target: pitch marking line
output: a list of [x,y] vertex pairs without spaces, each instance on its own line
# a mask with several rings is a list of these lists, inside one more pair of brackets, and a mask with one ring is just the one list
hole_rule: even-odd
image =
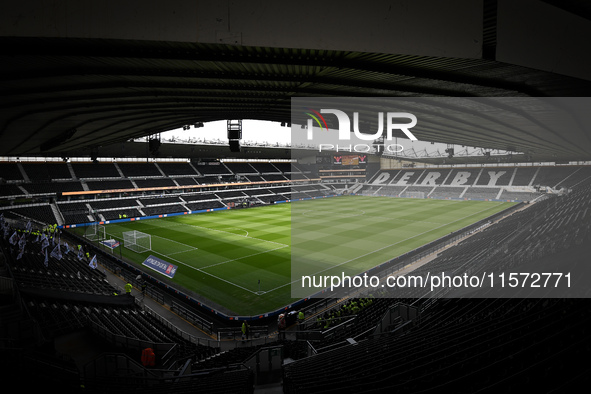
[[[176,252],[165,254],[159,252],[155,252],[167,258],[187,267],[195,270],[237,287],[250,292],[254,294],[261,295],[258,292],[250,290],[246,288],[235,283],[217,276],[208,272],[204,271],[204,269],[210,268],[215,266],[232,262],[236,261],[253,256],[262,254],[281,249],[290,246],[282,244],[279,247],[264,251],[245,256],[242,256],[238,258],[224,261],[218,263],[203,267],[198,268],[171,257],[172,255],[182,253],[188,252],[199,249],[195,247],[191,247],[192,249]],[[185,246],[190,246],[176,241],[172,241]],[[155,237],[170,240],[166,238],[158,236]]]
[[[496,207],[497,206],[493,206],[458,219],[454,221],[448,223],[413,236],[403,240],[397,242],[369,252],[365,254],[346,261],[330,267],[328,267],[309,276],[315,275],[351,262],[364,257],[370,255],[374,253],[406,241],[417,237],[446,226],[462,220],[474,215],[481,213]],[[267,293],[281,288],[290,285],[299,281],[300,280],[294,280],[285,284],[272,289],[266,291]]]
[[[190,245],[184,244],[174,240],[159,236],[158,235],[150,234],[153,237],[159,238],[185,246],[190,249],[169,253],[171,254],[182,253],[194,250],[198,250],[199,248]],[[124,241],[125,240],[121,237],[113,234],[107,233],[109,236],[120,239]]]
[[[308,213],[310,212],[322,215],[339,215],[339,212],[332,212],[324,210],[312,210],[308,209],[300,212],[295,212],[305,216],[309,216]],[[440,225],[444,225],[447,223],[424,221],[407,219],[396,217],[392,217],[391,220],[397,220],[410,222],[417,223],[424,223]],[[359,216],[372,217],[380,219],[384,218],[383,216],[379,216],[371,215],[362,210],[356,210],[362,212],[361,214],[353,215],[344,215],[339,217],[344,218]],[[457,204],[464,201],[454,201],[447,205]],[[357,209],[351,208],[344,208],[344,210],[355,210]]]
[[163,256],[178,263],[179,264],[200,272],[206,275],[208,275],[219,280],[227,283],[234,286],[251,293],[256,295],[256,291],[253,291],[237,284],[217,276],[210,273],[206,272],[199,268],[197,268],[174,258],[164,254],[160,254]]
[[195,250],[198,250],[199,248],[189,245],[173,240],[160,236],[152,234],[151,236],[154,237],[162,239],[182,245],[188,247],[189,249],[181,251],[173,252],[169,254],[171,254],[182,253]]
[[287,245],[283,246],[280,246],[276,248],[256,253],[244,256],[239,257],[239,258],[228,260],[202,267],[199,269],[205,269],[216,266],[240,260],[246,258],[270,252],[288,247]]
[[[177,225],[173,226],[169,226],[171,227],[184,226],[188,226],[197,228],[205,230],[220,232],[236,236],[242,237],[259,241],[264,242],[275,244],[283,246],[290,246],[285,244],[273,241],[266,240],[254,237],[248,236],[248,231],[246,235],[242,235],[223,230],[215,229],[201,226],[184,223],[177,223]],[[229,229],[238,229],[240,228],[232,227]],[[243,231],[247,231],[245,230],[241,229]]]

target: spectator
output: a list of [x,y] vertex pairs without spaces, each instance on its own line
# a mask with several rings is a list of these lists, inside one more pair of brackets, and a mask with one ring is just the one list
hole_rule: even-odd
[[284,314],[280,314],[278,318],[278,333],[279,339],[285,339],[285,335],[284,331],[286,327],[285,315]]
[[152,348],[144,348],[142,352],[141,361],[144,367],[153,366],[155,365],[155,354]]
[[130,296],[131,296],[132,289],[133,287],[131,283],[127,282],[127,284],[125,286],[126,294]]

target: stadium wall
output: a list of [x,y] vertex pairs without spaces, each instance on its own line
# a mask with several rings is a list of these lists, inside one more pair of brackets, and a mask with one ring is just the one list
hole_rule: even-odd
[[[90,226],[99,224],[102,225],[120,223],[144,220],[178,216],[201,213],[229,210],[234,208],[226,207],[221,208],[214,208],[201,210],[170,213],[147,216],[117,219],[105,221],[100,221],[83,223],[62,225],[58,226],[58,228],[69,229],[73,228]],[[274,201],[274,204],[287,203],[298,201],[309,200],[324,198],[335,197],[340,196],[340,194],[333,195],[329,195],[318,197],[298,198],[300,199]]]

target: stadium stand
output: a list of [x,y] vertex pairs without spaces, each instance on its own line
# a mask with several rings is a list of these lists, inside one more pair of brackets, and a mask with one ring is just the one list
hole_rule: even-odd
[[247,175],[246,178],[249,182],[265,182],[265,180],[262,176],[256,175]]
[[116,163],[115,165],[119,167],[124,177],[130,178],[145,177],[161,177],[162,174],[155,165],[154,163]]
[[148,216],[152,215],[156,215],[172,213],[185,212],[186,210],[184,206],[180,204],[170,204],[166,205],[158,206],[143,207],[142,210]]
[[225,163],[226,167],[235,174],[257,174],[258,172],[255,168],[248,163],[230,162],[232,163]]
[[503,167],[461,168],[452,169],[438,168],[390,170],[378,171],[364,186],[360,193],[370,195],[383,195],[400,196],[402,192],[408,192],[419,191],[425,193],[425,197],[434,198],[441,198],[493,199],[517,201],[530,201],[542,194],[538,190],[548,188],[552,189],[569,188],[588,178],[591,170],[586,166],[564,166],[562,167]]
[[[0,13],[2,45],[0,195],[0,369],[5,391],[105,394],[320,393],[575,393],[589,389],[591,337],[588,270],[591,251],[591,139],[589,135],[591,78],[587,42],[591,32],[591,4],[582,0],[413,2],[315,3],[297,3],[221,1],[114,2],[34,1],[4,3]],[[424,287],[318,288],[303,297],[293,297],[299,280],[293,269],[300,262],[321,274],[375,274],[381,281],[410,274],[419,281],[444,273],[486,278],[488,274],[540,273],[568,276],[569,286],[489,288]],[[286,142],[260,136],[272,122],[292,137]],[[298,217],[309,219],[296,234],[288,224]],[[275,202],[300,204],[246,209]],[[251,337],[243,335],[243,323],[252,323]],[[338,135],[338,145],[318,143]],[[312,245],[304,256],[288,255]]]
[[139,199],[142,205],[147,206],[160,205],[177,203],[182,201],[179,196],[170,196],[166,197],[162,197],[144,198]]
[[3,211],[5,217],[24,218],[29,218],[37,221],[41,223],[49,224],[56,223],[57,221],[54,213],[50,206],[46,205],[32,205],[30,206],[12,207],[8,208]]
[[3,163],[0,166],[0,179],[7,181],[25,180],[19,167],[19,164],[15,163]]
[[104,210],[99,213],[105,220],[110,220],[121,219],[122,214],[128,217],[140,217],[145,216],[136,208],[132,208],[128,207],[126,208],[122,208],[115,210],[110,210],[106,211]]
[[195,169],[188,163],[159,162],[157,164],[160,169],[168,176],[194,176],[198,175]]
[[104,210],[127,207],[133,207],[137,206],[137,199],[133,198],[124,198],[120,199],[111,199],[89,200],[88,202],[92,209],[99,211]]
[[447,198],[458,199],[465,189],[464,187],[440,187],[435,188],[429,197],[434,198],[438,198],[445,199]]
[[77,191],[83,190],[80,182],[40,182],[36,183],[25,183],[20,186],[27,191],[27,194],[35,195],[38,194],[57,194],[62,192]]
[[197,185],[200,183],[192,177],[176,177],[178,178],[174,178],[176,183],[180,186]]
[[24,195],[26,194],[26,190],[21,188],[17,185],[13,184],[1,184],[0,187],[0,195],[3,196],[9,197],[10,196],[19,196]]
[[175,187],[178,185],[170,178],[161,178],[159,179],[135,179],[134,181],[138,188],[148,188],[169,187]]
[[534,175],[538,172],[539,167],[517,167],[516,166],[517,170],[514,177],[512,182],[512,186],[530,186],[531,180],[532,182]]
[[536,192],[529,192],[511,191],[504,189],[499,198],[500,200],[519,201],[532,201],[543,194]]
[[95,221],[88,218],[90,211],[86,203],[76,202],[72,203],[62,203],[58,204],[59,209],[66,223],[83,223]]
[[541,167],[537,174],[534,176],[533,183],[534,185],[545,186],[549,187],[554,188],[560,183],[570,176],[571,176],[574,171],[572,167]]
[[[240,393],[253,385],[253,373],[241,366],[263,348],[279,345],[292,361],[283,367],[283,391],[292,393],[328,390],[364,392],[360,379],[383,379],[384,375],[399,377],[383,384],[399,390],[426,390],[430,387],[427,379],[445,379],[445,390],[475,387],[488,377],[488,384],[497,389],[519,386],[522,382],[512,380],[511,373],[501,367],[497,372],[504,379],[491,381],[490,374],[477,372],[497,367],[491,359],[490,344],[510,340],[519,345],[519,358],[511,365],[526,369],[532,353],[552,358],[554,346],[546,335],[525,336],[526,327],[544,326],[558,317],[572,319],[583,312],[579,304],[568,301],[460,300],[435,300],[402,298],[392,294],[386,299],[377,294],[346,298],[315,313],[306,313],[311,319],[288,339],[225,350],[188,341],[162,322],[160,318],[133,305],[119,305],[121,297],[113,296],[118,290],[109,286],[101,273],[79,262],[73,251],[45,268],[43,254],[29,250],[17,261],[17,250],[4,239],[1,247],[8,258],[11,275],[19,284],[22,299],[46,338],[56,338],[90,328],[95,341],[105,341],[105,348],[124,353],[130,359],[138,359],[138,349],[114,347],[113,338],[125,338],[126,343],[141,341],[156,344],[175,343],[175,355],[160,361],[177,368],[187,359],[192,359],[191,369],[197,373],[186,386],[187,390],[212,382],[215,376],[224,376],[220,385]],[[545,195],[546,199],[482,229],[456,245],[444,250],[430,262],[414,271],[417,276],[428,272],[455,271],[479,255],[490,268],[518,266],[559,255],[567,245],[591,244],[591,229],[588,221],[591,210],[591,178],[583,176],[588,169],[582,168],[577,171],[563,172],[551,178],[563,181],[570,173],[573,185],[572,193],[563,196]],[[124,211],[130,216],[141,216],[139,206],[146,215],[225,207],[220,199],[232,200],[252,196],[268,203],[282,199],[323,196],[339,189],[339,185],[306,184],[294,186],[276,186],[171,195],[160,195],[58,202],[57,206],[66,221],[88,221],[89,207],[106,220],[115,219]],[[377,194],[432,190],[439,198],[456,197],[463,193],[483,199],[499,193],[502,187],[462,186],[396,186],[367,183],[361,191]],[[48,205],[3,209],[5,218],[32,217],[47,224],[56,220]],[[418,312],[415,319],[389,318],[395,309],[412,302]],[[521,185],[530,184],[533,174],[541,169],[529,169],[514,177]],[[69,382],[79,378],[76,369],[70,364],[61,371]],[[434,354],[428,371],[414,369],[416,362]],[[470,359],[470,375],[449,366]],[[425,344],[409,352],[419,338],[431,338]],[[463,343],[466,350],[451,352]]]
[[183,200],[187,202],[201,201],[206,200],[216,200],[219,198],[213,193],[198,193],[200,194],[195,194],[183,195]]
[[80,163],[74,162],[70,164],[75,174],[78,179],[106,178],[117,178],[122,177],[113,163]]
[[201,202],[197,202],[187,203],[186,206],[192,211],[196,211],[209,209],[222,208],[226,206],[220,201],[218,200],[211,200],[213,201]]
[[253,163],[250,163],[253,168],[260,174],[280,173],[281,171],[271,163],[262,163],[257,162]]
[[23,168],[28,177],[32,181],[40,181],[63,180],[71,180],[72,176],[66,163],[21,163]]
[[489,200],[496,199],[500,192],[500,188],[492,188],[476,187],[472,187],[467,189],[465,193],[460,198],[469,199],[485,199]]
[[[477,391],[484,386],[496,390],[531,389],[542,390],[566,384],[558,379],[541,379],[537,381],[521,381],[515,371],[523,369],[548,368],[556,374],[562,367],[573,368],[582,373],[582,367],[572,359],[568,366],[557,366],[550,361],[559,357],[562,341],[558,341],[543,328],[562,315],[570,324],[576,324],[582,313],[589,320],[582,303],[574,301],[548,300],[438,300],[419,324],[403,334],[395,331],[381,336],[290,363],[284,367],[284,392],[291,393],[336,391],[341,392],[372,392],[367,381],[391,391],[410,392],[466,392]],[[498,363],[496,357],[501,355],[506,341],[510,341],[514,349],[510,366]],[[532,357],[550,360],[544,367],[532,362]],[[568,348],[569,355],[582,354],[575,349]]]
[[200,178],[196,178],[199,182],[201,184],[217,184],[232,183],[236,181],[236,177],[233,175],[210,175]]
[[133,183],[129,180],[121,180],[117,180],[89,181],[86,182],[87,187],[91,190],[102,190],[123,189],[134,189]]
[[200,174],[204,176],[211,175],[230,175],[233,173],[222,163],[215,162],[217,163],[206,164],[204,163],[197,163],[196,168]]
[[262,176],[262,178],[263,180],[268,182],[271,181],[284,181],[288,180],[284,175],[280,174],[266,174]]
[[[224,183],[231,189],[234,182],[262,182],[246,192],[226,190],[219,192],[210,199],[231,199],[250,196],[261,202],[270,203],[291,198],[295,199],[317,197],[333,193],[345,193],[350,184],[329,184],[328,189],[320,187],[266,188],[264,182],[283,181],[289,180],[279,170],[297,169],[295,179],[299,179],[298,174],[305,176],[302,171],[314,171],[315,165],[277,163],[279,167],[269,163],[235,163],[212,165],[198,164],[207,176],[187,176],[196,173],[191,164],[185,163],[55,163],[37,174],[35,181],[15,180],[0,186],[0,195],[6,197],[33,196],[53,196],[62,192],[90,190],[105,190],[155,188],[151,196],[140,192],[138,198],[149,200],[161,194],[156,188],[191,186],[200,183],[206,185]],[[480,199],[512,201],[531,201],[541,196],[547,188],[570,188],[590,177],[591,171],[587,166],[564,166],[559,168],[547,167],[496,167],[478,169],[462,168],[384,170],[376,172],[374,176],[358,190],[358,194],[400,197],[416,197],[419,191],[425,198],[456,199]],[[93,198],[86,201],[99,213],[127,206],[134,207],[133,216],[148,215],[135,200],[118,203],[116,198],[104,205]],[[71,225],[74,221],[89,222],[90,218],[80,212],[61,212],[63,219]],[[174,198],[176,202],[190,202],[207,199],[199,195],[191,194],[191,189],[185,189],[179,194],[183,199]],[[158,214],[178,212],[180,205],[168,204],[160,208],[148,211]],[[21,175],[19,164],[4,163],[0,166],[5,173],[18,170]],[[43,165],[38,163],[28,163],[21,168],[32,173]],[[194,205],[191,210],[208,209],[221,206],[217,201],[209,207],[205,204]],[[82,181],[65,181],[71,178],[69,165]],[[106,220],[118,218],[118,213],[111,212],[103,215]],[[243,175],[251,168],[265,175]],[[122,177],[123,170],[134,179]],[[47,213],[41,216],[48,220],[53,216]],[[60,179],[59,182],[47,182],[46,179]],[[40,214],[36,213],[35,219],[40,220]],[[26,208],[17,212],[26,214]],[[258,186],[265,190],[257,191]],[[61,209],[61,200],[57,207]]]

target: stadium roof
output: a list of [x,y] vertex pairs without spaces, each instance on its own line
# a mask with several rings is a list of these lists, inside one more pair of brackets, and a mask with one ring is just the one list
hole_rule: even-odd
[[[486,59],[451,58],[342,51],[276,48],[215,44],[72,38],[1,37],[0,72],[0,156],[46,155],[51,156],[80,156],[110,145],[200,122],[230,119],[254,119],[278,122],[290,122],[290,98],[295,97],[404,97],[409,98],[440,97],[487,98],[487,103],[503,110],[507,102],[494,100],[500,97],[511,97],[518,108],[524,97],[570,97],[579,99],[562,101],[572,121],[568,125],[554,120],[554,109],[538,107],[533,117],[527,108],[511,112],[511,120],[480,116],[467,123],[461,118],[452,119],[462,125],[434,124],[420,136],[422,140],[521,152],[531,161],[591,160],[591,137],[587,125],[591,81]],[[475,100],[470,111],[474,114],[484,113],[481,101]]]

